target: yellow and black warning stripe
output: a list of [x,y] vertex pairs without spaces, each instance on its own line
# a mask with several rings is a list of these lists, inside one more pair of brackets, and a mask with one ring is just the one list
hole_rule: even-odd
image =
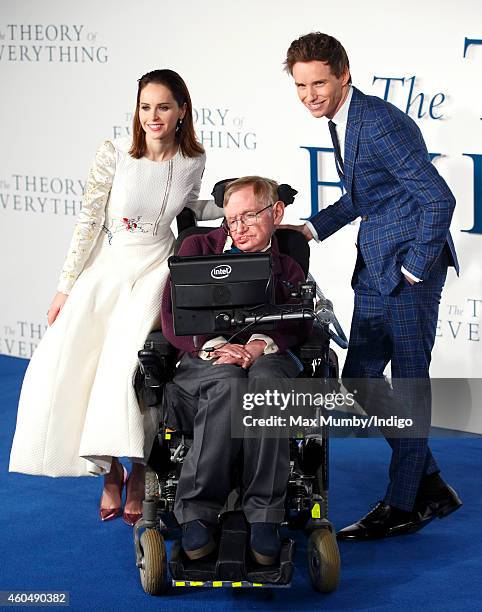
[[177,587],[209,587],[214,588],[218,587],[241,588],[270,588],[289,587],[291,584],[284,585],[280,585],[268,583],[262,583],[246,581],[191,581],[187,580],[183,581],[179,580],[172,580],[172,586]]

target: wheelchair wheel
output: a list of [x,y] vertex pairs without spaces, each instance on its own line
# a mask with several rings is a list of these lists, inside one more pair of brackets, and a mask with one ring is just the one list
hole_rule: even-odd
[[142,586],[145,592],[151,595],[159,595],[165,592],[167,588],[167,563],[166,550],[164,540],[160,532],[155,529],[148,529],[141,534],[140,543],[143,552],[142,565],[140,569],[140,577]]
[[308,541],[308,567],[311,581],[314,588],[318,591],[324,593],[329,593],[337,589],[340,577],[340,556],[335,534],[328,529],[323,528],[313,530]]
[[150,499],[159,497],[159,481],[156,472],[148,468],[147,467],[145,475],[145,495],[146,499]]

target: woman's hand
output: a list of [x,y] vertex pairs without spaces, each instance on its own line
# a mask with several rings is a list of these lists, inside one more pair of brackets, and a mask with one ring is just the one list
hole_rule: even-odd
[[48,325],[51,326],[56,319],[60,311],[63,307],[69,295],[59,292],[54,296],[54,298],[47,313],[48,319]]

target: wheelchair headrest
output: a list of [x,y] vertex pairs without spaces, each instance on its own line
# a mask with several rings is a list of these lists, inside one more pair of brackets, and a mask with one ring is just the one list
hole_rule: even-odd
[[[215,184],[211,193],[217,206],[223,209],[224,195],[225,191],[229,184],[238,178],[231,178],[219,181]],[[293,203],[295,197],[298,192],[289,185],[287,184],[280,184],[278,187],[278,198],[286,205]]]

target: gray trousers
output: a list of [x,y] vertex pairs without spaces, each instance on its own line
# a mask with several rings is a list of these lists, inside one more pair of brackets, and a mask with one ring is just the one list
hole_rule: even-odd
[[231,379],[247,378],[251,381],[255,379],[294,378],[299,372],[298,366],[290,356],[285,354],[263,355],[247,370],[235,365],[214,365],[210,362],[185,354],[172,382],[167,385],[165,394],[168,410],[177,412],[185,423],[191,419],[193,423],[193,443],[184,460],[178,485],[174,512],[179,524],[198,519],[215,523],[233,487],[233,467],[242,449],[243,453],[242,476],[242,506],[248,522],[281,522],[284,518],[284,503],[289,472],[289,438],[231,438],[231,410],[240,410],[240,406],[230,406]]

